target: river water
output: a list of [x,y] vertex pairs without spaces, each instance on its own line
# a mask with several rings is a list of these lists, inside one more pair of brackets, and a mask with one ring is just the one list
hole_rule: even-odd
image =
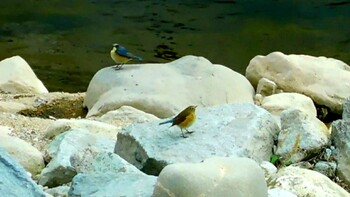
[[234,1],[224,0],[131,0],[120,1],[110,0],[26,0],[0,1],[0,59],[18,55],[22,56],[31,66],[36,74],[50,91],[66,91],[71,92],[86,91],[89,82],[94,74],[103,67],[114,65],[109,55],[112,43],[118,43],[124,45],[129,51],[144,58],[145,62],[168,62],[185,55],[196,55],[205,57],[214,63],[221,64],[243,74],[250,60],[256,55],[265,55],[274,51],[280,51],[285,53],[304,54],[337,58],[349,64],[350,60],[350,1],[296,0],[238,0]]

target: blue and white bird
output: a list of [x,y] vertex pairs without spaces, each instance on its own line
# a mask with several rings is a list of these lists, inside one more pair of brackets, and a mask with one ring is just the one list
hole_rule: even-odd
[[126,48],[119,44],[113,44],[113,47],[111,51],[110,52],[111,57],[117,64],[114,68],[118,70],[121,69],[124,64],[132,60],[136,60],[140,62],[144,60],[142,58],[135,55],[129,52],[128,52]]

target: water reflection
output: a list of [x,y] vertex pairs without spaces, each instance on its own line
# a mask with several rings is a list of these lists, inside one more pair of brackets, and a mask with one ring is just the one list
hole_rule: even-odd
[[33,0],[28,1],[14,0],[0,3],[2,10],[0,17],[0,59],[16,55],[20,55],[27,60],[39,77],[50,91],[85,91],[93,74],[100,69],[114,64],[109,55],[112,43],[119,43],[125,46],[131,51],[143,57],[146,62],[167,62],[182,56],[189,54],[204,56],[214,63],[223,64],[243,74],[251,58],[259,54],[264,55],[273,51],[281,51],[287,53],[301,53],[313,55],[333,57],[350,63],[350,5],[348,1],[336,1],[332,2],[319,0],[304,1],[300,0],[287,1],[267,0],[243,0],[231,1],[227,0],[209,1],[192,0],[188,1],[165,0],[161,1],[149,0],[118,1],[106,0],[102,1],[94,0],[89,1],[83,0],[71,1],[65,0],[55,1]]

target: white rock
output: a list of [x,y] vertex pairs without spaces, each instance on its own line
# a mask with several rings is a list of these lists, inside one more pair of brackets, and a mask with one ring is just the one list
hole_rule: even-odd
[[37,77],[28,64],[24,59],[19,56],[15,56],[10,58],[5,59],[0,62],[0,92],[11,93],[31,93],[35,94],[40,93],[47,93],[48,91],[41,81]]
[[317,113],[316,108],[312,100],[308,97],[304,95],[296,93],[281,93],[277,94],[274,94],[270,96],[264,97],[261,103],[261,107],[265,109],[271,113],[275,118],[278,123],[280,123],[280,115],[284,110],[291,109],[297,109],[307,114],[312,117],[316,117]]
[[98,135],[106,137],[110,139],[115,139],[117,138],[117,134],[120,129],[112,125],[97,121],[85,119],[59,119],[49,126],[45,132],[45,137],[50,138],[52,138],[58,135],[71,129],[83,129],[92,133]]
[[276,166],[272,164],[273,163],[266,161],[262,161],[264,162],[260,163],[260,167],[263,169],[265,177],[266,180],[270,178],[272,175],[276,174],[277,170]]
[[283,189],[277,188],[272,188],[274,189],[270,189],[267,191],[269,195],[269,197],[298,197],[297,195],[293,194],[293,193]]
[[265,78],[261,78],[258,83],[257,88],[257,89],[256,93],[265,96],[269,96],[275,94],[277,87],[276,83],[270,80]]
[[132,123],[141,123],[148,122],[156,120],[159,120],[159,118],[153,115],[134,108],[129,106],[123,106],[118,109],[113,111],[111,111],[107,112],[107,113],[100,117],[97,117],[96,120],[110,124],[114,125],[120,128],[120,127],[124,127]]
[[21,103],[10,101],[0,101],[0,112],[7,112],[14,113],[22,110],[27,108],[27,106]]
[[239,158],[233,157],[229,158],[219,157],[208,159],[201,163],[178,163],[166,166],[160,174],[153,192],[153,197],[191,197],[195,196],[216,197],[220,196],[221,197],[245,197],[249,196],[260,197],[267,197],[267,188],[262,170],[257,163],[250,159],[246,158]]
[[271,197],[298,197],[298,196],[288,191],[278,188],[272,188],[274,189],[269,189],[268,192],[268,196]]
[[312,99],[304,95],[296,93],[278,93],[280,94],[275,94],[270,96],[264,97],[261,106],[262,107],[274,115],[280,115],[282,111],[289,109],[298,109],[303,112],[309,115],[309,116],[316,117],[317,115],[316,107],[313,103]]
[[46,192],[54,197],[68,197],[68,195],[69,187],[67,186],[57,186],[59,187],[51,188],[50,188],[44,191]]
[[254,97],[254,101],[255,105],[260,106],[261,106],[262,102],[264,98],[261,94],[255,94]]
[[9,135],[13,130],[13,128],[6,126],[4,126],[0,125],[0,135]]
[[271,188],[278,188],[286,190],[291,192],[295,194],[299,197],[349,197],[350,195],[348,192],[338,185],[330,180],[329,178],[318,172],[302,168],[294,167],[288,166],[290,167],[281,168],[275,176],[271,180],[268,184]]
[[0,147],[4,148],[10,155],[14,158],[29,172],[33,175],[39,174],[41,171],[45,166],[43,157],[42,153],[30,144],[23,140],[19,138],[5,134],[6,132],[1,131],[4,129],[0,129]]
[[298,162],[310,156],[320,153],[323,148],[329,144],[330,140],[330,134],[328,129],[325,124],[315,117],[310,116],[297,109],[291,109],[284,111],[281,115],[281,123],[282,127],[278,137],[278,142],[277,147],[276,154],[282,156],[282,162],[294,163]]
[[124,67],[120,70],[115,70],[111,67],[102,69],[95,74],[89,85],[84,102],[84,106],[87,106],[89,110],[87,117],[104,114],[109,111],[117,109],[124,105],[128,105],[148,113],[154,114],[158,117],[168,117],[190,105],[209,106],[219,104],[244,102],[253,103],[254,89],[246,78],[240,74],[222,65],[213,64],[203,57],[190,56],[186,56],[172,62],[163,64],[138,64],[134,65],[130,64]]
[[295,92],[303,94],[313,99],[317,104],[327,106],[334,112],[341,114],[342,110],[342,104],[344,99],[349,96],[350,88],[350,67],[343,62],[335,59],[322,57],[314,57],[306,55],[286,55],[280,52],[273,52],[266,56],[255,56],[250,62],[246,70],[246,76],[253,85],[256,86],[259,80],[263,77],[275,82],[278,86],[286,92]]

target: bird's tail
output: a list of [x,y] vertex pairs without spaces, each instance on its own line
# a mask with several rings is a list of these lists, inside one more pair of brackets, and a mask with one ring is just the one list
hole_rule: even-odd
[[138,60],[136,61],[142,62],[143,60],[144,59],[138,56],[136,56],[134,55],[133,59]]
[[173,119],[172,119],[159,123],[159,125],[167,124],[168,123],[172,123],[173,121]]
[[128,57],[133,59],[134,60],[141,62],[143,61],[143,58],[142,58],[131,53],[128,53]]

